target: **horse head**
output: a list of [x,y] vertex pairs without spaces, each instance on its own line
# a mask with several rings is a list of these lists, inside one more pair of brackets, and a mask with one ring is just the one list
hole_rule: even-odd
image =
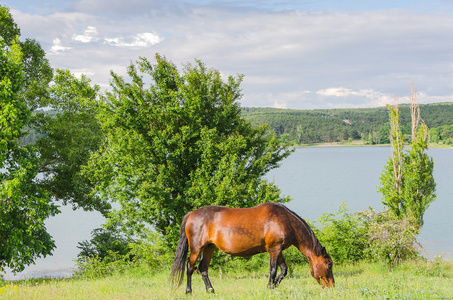
[[324,247],[322,247],[321,255],[317,256],[311,256],[311,274],[318,282],[321,285],[325,288],[330,287],[334,287],[335,283],[332,270],[333,266],[333,261],[329,255],[326,251]]

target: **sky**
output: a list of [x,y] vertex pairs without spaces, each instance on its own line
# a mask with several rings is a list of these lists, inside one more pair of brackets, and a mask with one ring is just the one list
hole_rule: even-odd
[[104,90],[109,90],[110,70],[125,77],[127,66],[142,56],[154,61],[155,53],[159,53],[177,65],[180,70],[187,64],[199,58],[207,67],[219,70],[223,76],[243,74],[241,107],[269,107],[299,109],[379,107],[392,104],[395,98],[401,103],[408,102],[412,81],[420,104],[453,101],[453,0],[321,0],[317,1],[259,0],[124,0],[0,0],[1,5],[9,7],[11,14],[21,30],[21,40],[32,37],[42,45],[53,68],[68,69],[78,76],[83,73]]

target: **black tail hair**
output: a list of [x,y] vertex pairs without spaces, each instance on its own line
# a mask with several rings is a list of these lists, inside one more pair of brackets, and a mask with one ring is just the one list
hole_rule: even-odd
[[170,275],[170,281],[173,287],[176,285],[176,289],[181,285],[184,277],[185,268],[188,251],[189,246],[188,243],[188,239],[186,235],[185,230],[186,223],[190,213],[189,213],[184,216],[182,221],[179,239]]

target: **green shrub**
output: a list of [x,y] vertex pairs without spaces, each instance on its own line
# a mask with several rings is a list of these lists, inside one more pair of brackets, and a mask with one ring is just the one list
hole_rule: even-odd
[[358,213],[350,213],[345,202],[339,208],[338,212],[334,213],[325,213],[315,222],[320,224],[319,227],[315,225],[310,225],[314,230],[316,235],[335,263],[340,263],[355,262],[364,258],[364,252],[368,245],[367,224],[365,219]]
[[130,252],[129,252],[133,257],[135,262],[139,264],[145,264],[152,269],[156,269],[167,265],[171,265],[172,261],[174,257],[172,251],[166,246],[162,236],[155,232],[147,231],[144,238],[137,241],[129,244]]
[[82,250],[77,261],[77,267],[76,276],[86,278],[97,278],[102,277],[116,273],[122,273],[130,269],[145,266],[148,271],[152,272],[172,263],[173,253],[165,246],[161,235],[151,231],[146,231],[141,239],[135,241],[130,238],[125,237],[113,230],[100,230],[98,229],[93,232],[93,239],[89,242],[85,241],[79,244]]
[[78,256],[78,260],[82,261],[89,257],[96,257],[102,260],[104,257],[109,256],[110,251],[121,255],[125,255],[130,252],[129,244],[133,239],[126,237],[113,228],[106,229],[102,228],[98,228],[93,230],[91,234],[93,238],[89,241],[85,240],[86,241],[79,242],[77,247],[81,250]]
[[416,238],[418,231],[417,227],[413,225],[416,222],[412,222],[406,218],[399,219],[387,210],[376,213],[373,209],[369,209],[361,214],[367,219],[368,227],[369,244],[365,251],[369,259],[376,261],[384,261],[388,264],[395,265],[407,260],[420,258],[419,250],[421,247]]
[[106,255],[102,258],[98,256],[88,256],[81,259],[77,260],[77,270],[75,273],[75,277],[81,278],[92,279],[104,277],[116,273],[122,273],[126,270],[132,267],[134,264],[129,254],[124,255],[108,250]]

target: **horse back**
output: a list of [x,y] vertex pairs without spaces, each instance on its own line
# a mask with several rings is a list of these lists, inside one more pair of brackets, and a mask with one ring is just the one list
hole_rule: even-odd
[[189,246],[192,248],[203,247],[208,244],[214,244],[222,251],[233,255],[242,256],[248,256],[267,251],[269,248],[277,246],[285,249],[293,243],[293,238],[291,222],[286,208],[281,205],[273,203],[266,203],[256,207],[248,208],[232,208],[217,206],[209,206],[203,207],[192,212],[189,217],[186,226],[186,234],[189,239]]

